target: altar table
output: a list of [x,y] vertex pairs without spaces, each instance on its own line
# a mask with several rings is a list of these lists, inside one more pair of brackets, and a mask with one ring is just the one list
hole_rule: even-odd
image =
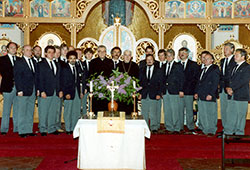
[[85,170],[146,170],[145,151],[145,137],[150,138],[150,131],[145,121],[146,120],[125,120],[125,124],[124,133],[97,133],[97,119],[79,119],[73,133],[73,137],[75,138],[79,137],[78,153],[77,168]]

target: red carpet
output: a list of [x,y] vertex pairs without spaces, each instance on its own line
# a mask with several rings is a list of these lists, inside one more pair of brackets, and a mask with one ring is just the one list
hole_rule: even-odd
[[[203,162],[205,160],[213,162],[217,162],[216,166],[219,166],[221,155],[221,139],[215,137],[199,136],[193,135],[152,135],[150,140],[146,140],[146,156],[147,170],[174,170],[191,169],[190,167],[186,169],[186,162],[194,161]],[[66,164],[63,162],[69,160],[76,158],[77,152],[78,140],[73,140],[72,135],[61,134],[57,136],[53,135],[49,135],[45,137],[41,137],[39,133],[36,137],[21,138],[16,134],[10,132],[5,136],[0,135],[0,168],[6,168],[1,161],[1,158],[24,157],[39,159],[37,165],[32,169],[51,170],[67,170],[76,169],[76,160]],[[226,157],[231,158],[250,159],[250,144],[230,144],[226,146]],[[250,120],[247,124],[246,134],[250,135]],[[24,162],[24,164],[29,164],[29,162]],[[37,123],[35,126],[37,130]],[[197,170],[199,169],[196,164]]]

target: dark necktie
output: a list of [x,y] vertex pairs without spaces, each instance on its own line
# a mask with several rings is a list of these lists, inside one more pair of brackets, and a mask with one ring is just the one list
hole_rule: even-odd
[[76,69],[74,65],[73,67],[73,75],[76,83]]
[[34,74],[33,66],[32,68],[32,64],[31,61],[32,63],[31,59],[27,59],[29,60],[30,69]]
[[228,57],[227,59],[226,57],[225,62],[224,75],[225,75],[227,71],[228,61]]
[[149,81],[151,79],[150,75],[151,77],[151,66],[148,66],[148,74],[147,77]]
[[232,76],[233,75],[235,74],[237,70],[238,64],[236,64],[232,72]]
[[202,71],[200,79],[201,80],[206,72],[207,67],[204,67],[202,70]]
[[16,59],[15,56],[12,56],[13,65],[14,67]]
[[185,67],[185,62],[181,62],[183,69],[184,71]]
[[170,73],[170,63],[166,64],[168,65],[166,75],[167,73],[167,77]]
[[54,67],[52,61],[50,61],[51,69],[54,75],[55,75],[55,72]]

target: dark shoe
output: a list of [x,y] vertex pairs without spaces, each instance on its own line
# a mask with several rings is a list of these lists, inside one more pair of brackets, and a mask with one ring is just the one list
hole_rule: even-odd
[[218,139],[222,138],[222,134],[218,135],[217,134],[217,138],[220,138]]
[[27,137],[27,134],[19,134],[20,137],[25,138]]
[[152,130],[152,134],[157,134],[159,132],[156,130]]
[[211,133],[207,133],[209,134],[206,136],[210,137],[214,137],[215,135]]
[[71,132],[67,131],[66,132],[67,135],[71,135]]
[[223,131],[221,131],[216,133],[219,135],[222,135],[223,133]]
[[57,131],[54,132],[49,134],[57,135],[61,134]]
[[41,132],[41,136],[47,136],[47,133],[43,132],[42,134]]
[[27,134],[27,136],[37,136],[37,134],[32,133],[28,133],[30,134]]
[[8,132],[1,132],[1,135],[5,136],[7,133]]
[[176,131],[174,131],[173,134],[180,134],[180,132]]

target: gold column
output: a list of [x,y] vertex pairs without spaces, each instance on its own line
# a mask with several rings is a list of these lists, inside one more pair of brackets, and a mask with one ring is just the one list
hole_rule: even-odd
[[29,23],[30,9],[29,11],[30,7],[30,1],[28,0],[24,0],[24,16],[25,20],[24,25],[25,25],[24,28],[23,32],[24,30],[24,45],[29,45],[30,43],[30,27]]
[[159,49],[164,48],[164,33],[172,27],[172,24],[165,24],[154,23],[150,24],[150,25],[154,31],[158,33],[159,37]]
[[71,34],[71,45],[75,47],[76,47],[77,43],[76,45],[76,37],[78,32],[83,28],[85,24],[79,23],[64,23],[63,25]]
[[197,24],[197,25],[199,28],[201,30],[205,33],[206,37],[206,49],[210,51],[211,49],[212,44],[212,40],[211,38],[212,34],[219,26],[219,24]]

